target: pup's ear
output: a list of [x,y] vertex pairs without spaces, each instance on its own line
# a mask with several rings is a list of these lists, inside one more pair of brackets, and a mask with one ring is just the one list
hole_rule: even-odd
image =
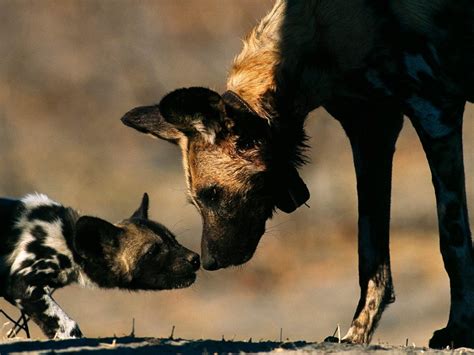
[[74,246],[79,255],[86,258],[90,256],[99,256],[101,257],[109,251],[116,249],[119,245],[119,239],[122,229],[106,221],[99,218],[87,216],[80,217],[76,223],[76,231],[74,241]]
[[137,210],[132,214],[131,218],[137,218],[144,219],[148,219],[149,199],[149,197],[147,193],[144,193],[141,204]]
[[275,189],[275,201],[276,207],[286,213],[290,213],[294,211],[308,200],[310,196],[309,190],[295,168],[290,168],[288,172],[282,176],[276,184]]
[[122,119],[123,123],[144,133],[148,133],[160,138],[176,142],[184,136],[192,136],[198,134],[211,143],[213,143],[217,134],[221,129],[226,114],[224,102],[219,94],[209,89],[200,87],[185,88],[178,89],[165,96],[157,106],[138,107],[126,113]]

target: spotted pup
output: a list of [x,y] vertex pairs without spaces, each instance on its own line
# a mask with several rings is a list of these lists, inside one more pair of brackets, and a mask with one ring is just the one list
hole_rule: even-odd
[[131,217],[116,224],[91,216],[81,216],[73,209],[65,207],[42,194],[27,196],[19,200],[0,198],[0,232],[2,242],[0,246],[0,295],[29,315],[49,338],[82,337],[78,324],[63,311],[51,296],[51,291],[76,282],[86,287],[117,288],[132,290],[161,290],[187,287],[195,281],[195,273],[200,267],[199,256],[179,244],[172,233],[162,225],[148,219],[148,195],[144,194],[141,204]]

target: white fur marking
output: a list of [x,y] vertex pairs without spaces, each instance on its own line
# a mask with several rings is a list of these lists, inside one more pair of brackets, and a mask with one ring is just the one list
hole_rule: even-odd
[[13,252],[8,258],[11,264],[10,273],[11,274],[18,270],[23,262],[27,260],[34,260],[35,258],[34,254],[29,253],[25,250],[26,246],[33,238],[29,235],[27,235],[18,242]]
[[20,202],[24,203],[27,208],[30,209],[40,206],[51,206],[60,205],[60,204],[52,200],[47,196],[43,194],[37,193],[33,194],[29,194],[22,198]]
[[68,316],[51,297],[48,295],[43,297],[44,300],[48,307],[44,313],[46,315],[53,317],[58,317],[58,322],[59,328],[55,334],[55,338],[62,339],[71,338],[71,332],[77,327],[77,323]]
[[98,288],[98,285],[94,282],[80,269],[78,269],[77,281],[80,286],[85,288],[96,289]]
[[47,234],[44,244],[46,246],[54,249],[57,253],[66,255],[70,260],[73,257],[71,252],[65,241],[62,231],[62,222],[58,219],[52,223],[44,222],[36,222],[35,224],[40,226],[44,228]]
[[219,127],[209,127],[209,128],[204,125],[202,121],[198,121],[194,123],[194,125],[195,129],[199,132],[200,132],[204,139],[211,144],[214,144],[216,136],[217,128]]
[[26,296],[27,298],[31,297],[32,294],[36,288],[36,286],[28,286],[26,290]]

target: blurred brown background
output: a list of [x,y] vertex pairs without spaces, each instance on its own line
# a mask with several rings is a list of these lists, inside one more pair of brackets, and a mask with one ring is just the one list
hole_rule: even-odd
[[[201,85],[223,92],[227,70],[241,46],[241,38],[272,5],[270,0],[245,0],[67,1],[0,0],[0,196],[20,196],[37,190],[65,204],[113,221],[129,216],[145,190],[151,195],[151,216],[173,230],[183,244],[198,251],[200,243],[200,219],[194,208],[185,202],[185,185],[178,149],[165,141],[154,141],[122,125],[119,119],[131,107],[157,102],[162,95],[177,87]],[[197,283],[189,290],[131,293],[115,290],[85,290],[75,286],[59,291],[56,297],[67,312],[78,321],[87,336],[125,335],[131,331],[132,318],[136,318],[136,335],[141,336],[169,337],[172,325],[176,326],[175,336],[193,338],[277,339],[281,327],[285,338],[321,341],[340,323],[343,331],[347,330],[358,298],[355,182],[349,145],[340,127],[323,109],[317,109],[308,119],[307,129],[311,137],[311,162],[302,173],[311,191],[310,208],[302,208],[292,215],[278,214],[268,225],[268,229],[253,260],[245,266],[217,272],[200,272]],[[374,342],[426,344],[434,329],[444,326],[448,315],[448,282],[439,255],[434,199],[429,172],[422,150],[410,124],[407,120],[398,144],[394,168],[392,228],[392,259],[397,302],[388,309],[374,338]],[[465,113],[465,147],[470,209],[474,211],[472,201],[474,110],[471,104]]]

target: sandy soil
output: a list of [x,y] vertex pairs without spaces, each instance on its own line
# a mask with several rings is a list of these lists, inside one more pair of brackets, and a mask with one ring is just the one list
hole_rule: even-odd
[[361,354],[361,353],[382,354],[457,354],[474,353],[474,349],[436,350],[426,348],[383,345],[357,346],[344,344],[322,343],[308,343],[303,341],[293,342],[277,342],[267,341],[261,342],[237,341],[195,340],[122,337],[124,338],[96,338],[55,341],[34,341],[16,340],[6,341],[0,344],[0,353],[48,354],[53,353],[87,353],[91,352],[98,353],[105,352],[126,353],[167,353],[197,353],[201,354],[222,353],[312,353],[320,354],[327,353]]

